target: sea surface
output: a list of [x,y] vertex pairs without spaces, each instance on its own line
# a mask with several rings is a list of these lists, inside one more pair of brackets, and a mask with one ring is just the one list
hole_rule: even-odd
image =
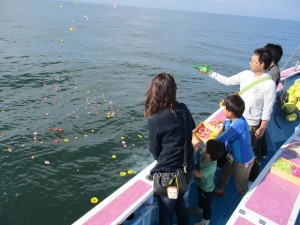
[[101,201],[153,161],[148,149],[147,121],[143,118],[145,93],[150,81],[155,74],[166,71],[174,75],[178,88],[178,100],[187,104],[197,124],[206,118],[217,109],[219,100],[238,89],[234,86],[228,87],[221,85],[190,67],[191,64],[207,64],[220,73],[226,75],[232,75],[248,68],[253,50],[268,43],[277,43],[283,46],[284,54],[281,62],[281,66],[300,42],[299,21],[293,21],[190,12],[140,8],[106,5],[44,0],[3,0],[0,9],[0,97],[0,225],[69,225],[95,206],[90,200],[94,197]]

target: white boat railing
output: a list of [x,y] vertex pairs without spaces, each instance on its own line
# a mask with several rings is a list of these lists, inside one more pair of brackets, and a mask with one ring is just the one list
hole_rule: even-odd
[[297,71],[298,69],[299,71],[300,63],[300,45],[299,45],[292,54],[282,67],[281,70],[282,71],[286,69],[286,68],[290,68],[293,67],[293,70]]

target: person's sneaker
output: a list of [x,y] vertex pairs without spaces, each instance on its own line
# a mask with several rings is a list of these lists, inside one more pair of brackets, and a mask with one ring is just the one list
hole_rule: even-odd
[[193,224],[196,225],[209,225],[210,224],[210,220],[205,220],[203,219],[198,222]]
[[193,208],[189,209],[190,214],[195,215],[202,215],[203,213],[203,209],[196,207],[198,208]]
[[198,221],[200,222],[194,223],[194,225],[205,225],[202,221]]
[[216,188],[214,191],[214,194],[219,197],[223,197],[224,195],[224,191]]
[[152,181],[153,181],[153,175],[152,174],[148,174],[146,177],[147,180]]

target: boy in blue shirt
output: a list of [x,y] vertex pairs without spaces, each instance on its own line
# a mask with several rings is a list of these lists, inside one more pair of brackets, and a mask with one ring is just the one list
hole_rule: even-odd
[[223,104],[223,108],[226,119],[224,122],[224,132],[215,139],[225,144],[225,146],[227,153],[227,160],[224,166],[221,171],[220,178],[217,183],[215,190],[215,194],[221,197],[224,195],[224,189],[229,180],[232,174],[234,177],[234,181],[238,191],[241,196],[244,196],[248,190],[248,180],[250,172],[254,162],[254,154],[251,145],[251,136],[248,128],[248,124],[243,116],[245,108],[245,103],[239,95],[230,95],[225,98]]

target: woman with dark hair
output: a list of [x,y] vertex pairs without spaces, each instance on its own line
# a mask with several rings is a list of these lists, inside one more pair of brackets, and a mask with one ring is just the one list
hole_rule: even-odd
[[265,47],[267,49],[271,52],[273,59],[271,64],[267,71],[269,72],[267,73],[271,75],[273,80],[275,81],[277,87],[278,83],[279,85],[280,79],[280,70],[278,64],[283,54],[283,51],[281,46],[280,45],[268,43]]
[[[179,103],[176,99],[177,86],[173,77],[167,73],[160,73],[153,78],[147,91],[146,96],[144,117],[148,119],[149,133],[149,150],[157,163],[154,168],[150,171],[150,177],[157,173],[164,173],[175,172],[178,168],[182,168],[184,163],[184,150],[186,149],[186,167],[189,178],[191,178],[194,167],[193,153],[194,151],[193,146],[191,142],[192,138],[192,131],[195,127],[195,123],[187,106],[183,103]],[[180,191],[177,199],[169,199],[167,193],[162,195],[156,195],[158,200],[159,210],[159,225],[171,225],[174,214],[175,212],[179,225],[188,225],[188,212],[183,197],[184,193]]]

